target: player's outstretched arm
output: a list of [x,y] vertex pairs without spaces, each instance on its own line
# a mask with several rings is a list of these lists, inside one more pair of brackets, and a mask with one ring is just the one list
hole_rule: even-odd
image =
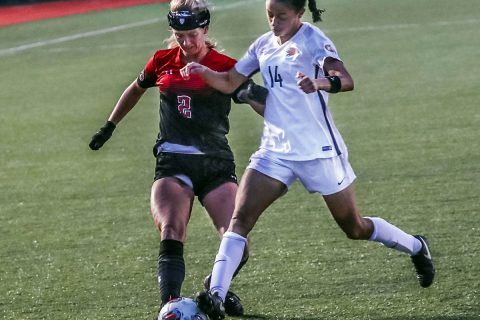
[[137,80],[135,80],[122,94],[114,108],[105,125],[99,129],[99,131],[92,136],[89,146],[92,150],[97,150],[101,148],[105,142],[109,140],[115,130],[116,126],[137,103],[142,96],[146,90],[138,85]]
[[209,85],[219,91],[227,94],[231,94],[237,88],[249,78],[239,73],[233,68],[226,72],[218,72],[211,69],[201,64],[194,62],[190,62],[184,67],[180,71],[183,78],[188,79],[191,74],[196,74],[201,76],[205,81]]

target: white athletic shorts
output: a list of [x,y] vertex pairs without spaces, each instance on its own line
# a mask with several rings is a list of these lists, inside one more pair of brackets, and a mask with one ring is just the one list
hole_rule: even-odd
[[298,179],[310,193],[319,193],[323,195],[330,195],[338,192],[346,188],[355,180],[356,176],[351,166],[348,161],[348,156],[343,154],[339,156],[331,158],[320,158],[304,161],[296,161],[280,159],[274,155],[266,153],[262,151],[258,151],[251,156],[248,168],[256,170],[283,183],[289,188]]

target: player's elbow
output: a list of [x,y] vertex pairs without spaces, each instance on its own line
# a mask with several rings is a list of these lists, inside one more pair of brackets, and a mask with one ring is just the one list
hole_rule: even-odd
[[236,68],[233,68],[227,72],[222,74],[223,78],[223,85],[222,92],[227,94],[231,94],[235,92],[238,88],[248,80],[248,78],[238,73],[235,69]]
[[138,96],[142,96],[145,92],[147,89],[140,86],[140,84],[136,81],[138,80],[134,80],[131,84],[127,89],[132,95]]
[[227,78],[224,82],[224,86],[221,91],[226,94],[232,94],[237,91],[237,90],[241,84],[237,83],[233,80],[231,78]]
[[227,88],[227,86],[221,90],[220,91],[225,94],[230,95],[234,94],[234,93],[236,90],[236,88],[232,86],[228,86]]
[[349,77],[349,78],[344,79],[344,81],[342,81],[342,91],[344,92],[349,91],[353,91],[354,89],[354,84],[353,79]]

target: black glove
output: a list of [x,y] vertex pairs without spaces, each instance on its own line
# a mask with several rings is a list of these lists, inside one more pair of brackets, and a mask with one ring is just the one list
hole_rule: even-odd
[[252,79],[249,79],[241,85],[232,93],[232,98],[235,103],[239,104],[243,103],[247,103],[247,99],[252,100],[261,104],[265,104],[268,94],[268,90],[262,86],[256,84]]
[[89,145],[89,146],[92,150],[96,150],[100,149],[107,140],[111,137],[113,132],[116,127],[116,126],[113,122],[109,121],[107,121],[105,125],[99,129],[101,130],[94,134]]

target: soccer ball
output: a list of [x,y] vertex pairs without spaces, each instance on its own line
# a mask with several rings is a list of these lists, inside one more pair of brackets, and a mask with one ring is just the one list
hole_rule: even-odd
[[208,320],[207,316],[199,310],[195,301],[189,298],[181,297],[170,301],[163,306],[158,316],[158,320]]

